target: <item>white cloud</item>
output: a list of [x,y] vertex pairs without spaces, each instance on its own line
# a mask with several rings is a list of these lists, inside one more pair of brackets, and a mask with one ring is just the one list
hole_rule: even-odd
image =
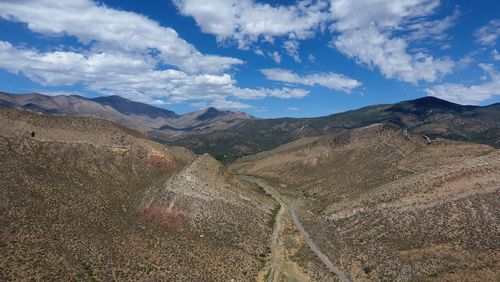
[[240,59],[201,54],[195,47],[179,37],[176,31],[171,28],[161,26],[156,22],[151,20],[144,16],[134,13],[112,9],[89,0],[22,0],[18,1],[0,1],[0,17],[8,20],[26,23],[29,29],[39,33],[56,36],[68,35],[76,37],[81,43],[89,45],[98,50],[107,52],[112,51],[148,53],[154,49],[163,63],[178,67],[189,73],[219,73],[230,68],[234,65],[243,63]]
[[221,100],[217,100],[209,103],[205,102],[199,102],[191,103],[190,106],[194,108],[202,109],[210,107],[220,108],[231,109],[243,109],[254,108],[250,105],[246,104],[236,101]]
[[276,62],[274,63],[280,64],[282,59],[280,53],[276,51],[272,52],[269,52],[268,55]]
[[285,87],[283,88],[274,89],[260,88],[256,89],[242,88],[235,88],[227,89],[231,92],[235,94],[235,96],[240,97],[247,99],[258,99],[266,97],[273,97],[283,99],[290,99],[294,98],[298,99],[307,96],[310,92],[306,90],[302,89],[294,88],[289,88]]
[[[419,41],[431,39],[433,42],[446,39],[449,37],[445,32],[456,24],[461,13],[456,8],[453,14],[442,19],[436,20],[423,20],[419,18],[414,22],[408,25],[406,29],[410,32],[406,39],[410,40],[419,40]],[[448,49],[450,45],[446,44],[441,48]]]
[[457,61],[456,65],[456,69],[463,70],[461,69],[465,69],[474,63],[475,59],[474,57],[478,54],[475,52],[471,52],[465,55]]
[[216,36],[219,42],[230,40],[235,40],[238,44],[239,48],[246,49],[250,43],[255,42],[261,39],[271,41],[272,37],[281,36],[288,36],[291,34],[299,39],[304,39],[313,36],[320,25],[328,16],[327,11],[328,5],[328,1],[300,1],[295,5],[284,6],[259,3],[253,0],[214,0],[210,1],[202,0],[172,0],[183,15],[192,16],[200,27],[203,32],[212,34]]
[[477,42],[483,45],[487,45],[492,46],[496,44],[496,42],[500,37],[500,19],[494,19],[496,20],[491,20],[489,23],[482,27],[477,30],[474,34]]
[[450,101],[462,104],[471,104],[475,105],[481,102],[492,98],[495,96],[500,96],[500,74],[494,70],[492,65],[484,64],[480,64],[480,67],[484,70],[486,77],[486,81],[482,83],[473,85],[467,85],[456,83],[447,83],[429,88],[425,90],[427,94]]
[[300,41],[313,37],[328,25],[335,36],[330,45],[345,55],[356,60],[360,64],[379,69],[385,77],[417,84],[419,81],[434,82],[451,72],[455,63],[449,58],[436,58],[424,51],[414,52],[410,43],[417,40],[421,43],[426,39],[443,40],[448,38],[445,32],[457,22],[460,12],[456,8],[453,14],[441,19],[430,19],[440,4],[440,0],[328,0],[318,0],[298,1],[294,4],[285,6],[259,3],[253,0],[216,0],[212,1],[196,0],[173,0],[182,14],[193,17],[203,32],[214,34],[220,42],[231,40],[237,41],[239,47],[245,49],[251,44],[260,40],[272,42],[277,38],[282,38],[285,51],[297,62],[301,61],[299,51]]
[[304,90],[287,88],[275,89],[260,88],[254,89],[237,87],[234,79],[229,74],[190,74],[177,70],[160,70],[155,68],[155,63],[147,57],[129,57],[129,54],[117,53],[91,53],[85,54],[59,51],[43,53],[33,49],[19,49],[7,42],[0,41],[0,67],[12,73],[21,73],[40,84],[49,86],[72,85],[83,83],[88,90],[107,95],[118,94],[125,97],[144,102],[155,103],[159,100],[177,103],[193,100],[202,100],[213,101],[228,107],[243,106],[242,103],[222,103],[229,98],[242,99],[262,99],[268,97],[275,97],[284,99],[305,97],[309,92]]
[[499,52],[495,49],[494,49],[491,54],[492,54],[493,59],[496,61],[500,61],[500,53],[497,53]]
[[395,36],[395,31],[408,30],[407,23],[411,23],[415,19],[420,19],[433,13],[434,9],[439,5],[439,0],[403,0],[399,1],[385,0],[372,1],[368,0],[353,1],[347,0],[336,0],[331,3],[331,11],[335,21],[331,28],[339,35],[330,44],[348,57],[356,59],[358,63],[365,64],[371,67],[376,67],[388,78],[393,78],[413,83],[423,80],[424,81],[433,82],[452,71],[455,63],[449,59],[436,59],[424,52],[412,54],[408,53],[409,46],[405,38]]
[[259,56],[264,56],[264,52],[262,50],[258,49],[254,50],[254,53]]
[[300,109],[297,107],[288,107],[287,110],[292,111],[297,111]]
[[300,63],[301,61],[299,53],[300,43],[296,39],[292,39],[284,42],[283,45],[288,55],[292,57],[293,58],[295,62]]
[[101,74],[105,74],[115,73],[118,69],[122,75],[133,74],[143,71],[151,67],[152,62],[143,59],[138,57],[135,58],[121,53],[94,53],[86,55],[78,53],[60,51],[45,53],[39,53],[38,51],[30,49],[17,49],[9,43],[0,41],[0,63],[1,67],[11,72],[17,73],[21,72],[32,80],[45,85],[72,85],[80,81],[86,81],[97,80]]
[[316,62],[316,58],[313,54],[309,54],[308,56],[308,60],[312,63],[315,63]]
[[268,80],[276,81],[294,84],[299,84],[311,86],[316,85],[320,85],[328,88],[333,90],[337,90],[345,92],[350,92],[354,89],[362,85],[359,81],[352,79],[340,74],[334,73],[320,73],[312,74],[301,76],[291,71],[277,68],[271,69],[265,69],[261,70]]

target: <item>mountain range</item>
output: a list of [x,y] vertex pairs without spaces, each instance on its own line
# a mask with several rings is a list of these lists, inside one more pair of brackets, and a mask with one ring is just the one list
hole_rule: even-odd
[[139,131],[158,141],[181,146],[191,149],[196,153],[209,153],[226,162],[245,155],[249,155],[268,150],[302,137],[317,136],[334,133],[378,123],[390,123],[414,133],[425,135],[429,138],[442,138],[487,144],[496,147],[500,147],[500,103],[487,106],[464,106],[433,97],[428,97],[392,104],[376,105],[322,117],[310,118],[292,118],[260,119],[238,111],[224,111],[212,108],[181,115],[171,111],[146,104],[132,101],[118,96],[100,97],[91,99],[78,96],[48,96],[40,94],[14,94],[0,93],[0,107],[26,109],[47,114],[89,116],[99,117]]
[[36,93],[28,94],[9,94],[0,92],[0,107],[25,109],[46,114],[59,115],[93,116],[111,121],[117,124],[137,130],[159,140],[167,142],[194,134],[204,134],[219,130],[224,130],[252,117],[244,113],[235,111],[223,111],[213,108],[197,111],[183,115],[179,115],[174,112],[143,103],[131,101],[119,96],[114,96],[91,98],[87,98],[76,95],[68,95],[49,96]]
[[[75,96],[14,95],[2,94],[0,101],[0,281],[47,280],[105,281],[111,280],[238,281],[497,281],[499,276],[500,170],[499,150],[485,143],[498,146],[498,104],[483,107],[459,105],[429,97],[390,105],[378,105],[324,117],[303,119],[257,119],[243,113],[210,109],[183,115],[113,96],[91,99]],[[169,145],[151,139],[152,132],[169,135]],[[220,158],[219,151],[237,154],[258,153],[234,159]],[[185,142],[204,154],[198,154],[174,144]],[[232,116],[238,117],[235,125],[230,125]],[[207,152],[229,164],[223,165]]]
[[419,99],[401,102],[396,104],[376,105],[322,117],[310,118],[250,119],[222,131],[217,131],[183,138],[173,141],[178,145],[187,147],[196,152],[209,152],[214,154],[239,157],[243,155],[249,155],[268,150],[302,137],[317,136],[345,131],[378,123],[390,123],[414,133],[425,135],[430,138],[442,138],[488,144],[495,147],[500,147],[500,103],[483,107],[479,106],[464,106],[432,97],[425,97]]

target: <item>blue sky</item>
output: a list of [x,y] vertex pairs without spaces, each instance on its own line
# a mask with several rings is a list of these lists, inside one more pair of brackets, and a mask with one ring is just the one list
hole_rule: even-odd
[[38,92],[51,95],[74,94],[90,97],[109,95],[119,95],[134,100],[149,103],[183,113],[210,106],[242,110],[259,117],[318,116],[381,103],[390,103],[431,95],[459,103],[485,105],[500,101],[500,2],[494,0],[472,1],[437,0],[309,0],[305,1],[203,0],[94,1],[88,0],[5,0],[0,2],[0,91],[19,93]]

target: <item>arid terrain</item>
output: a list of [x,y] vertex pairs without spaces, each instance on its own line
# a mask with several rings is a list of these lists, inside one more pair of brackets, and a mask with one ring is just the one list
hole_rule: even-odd
[[[289,202],[289,206],[296,210],[303,227],[318,247],[349,279],[354,281],[403,280],[494,281],[498,279],[500,266],[500,211],[498,205],[500,197],[500,154],[498,150],[488,146],[444,140],[431,140],[424,136],[410,134],[392,125],[376,124],[371,126],[325,137],[303,139],[254,156],[244,158],[232,165],[233,170],[245,175],[255,175],[269,180],[270,185]],[[302,270],[310,269],[310,276],[315,277],[322,270],[310,268],[307,257],[297,255],[289,258],[301,266]]]
[[239,282],[428,282],[500,282],[500,0],[475,1],[457,0],[0,0],[0,282],[36,281]]
[[146,104],[129,100],[117,95],[90,99],[76,95],[65,95],[49,96],[37,93],[25,94],[12,94],[0,92],[0,108],[24,109],[45,114],[56,115],[87,116],[108,120],[119,125],[139,131],[155,139],[163,141],[169,141],[194,135],[205,134],[220,130],[224,130],[247,120],[255,119],[251,116],[238,111],[226,111],[210,108],[181,115],[171,111]]
[[0,281],[33,280],[157,280],[210,281],[252,280],[264,265],[265,252],[272,228],[268,223],[276,203],[257,187],[240,180],[209,156],[198,157],[183,148],[165,146],[151,141],[140,134],[117,126],[107,121],[83,117],[47,116],[20,110],[0,110],[0,160],[1,164],[0,209]]
[[391,123],[407,129],[411,133],[423,134],[430,137],[487,144],[496,148],[500,148],[500,103],[484,106],[466,106],[453,103],[433,97],[427,97],[391,104],[374,105],[358,109],[315,118],[292,118],[258,119],[240,111],[218,110],[213,107],[181,115],[171,111],[117,96],[99,97],[90,99],[74,95],[49,96],[41,94],[10,94],[0,92],[0,108],[25,109],[51,115],[70,115],[95,117],[111,121],[122,126],[136,130],[158,141],[187,148],[198,154],[209,153],[226,164],[240,157],[254,154],[274,148],[304,137],[312,137],[333,134],[378,123]]
[[301,138],[270,150],[236,160],[228,168],[208,154],[197,155],[184,148],[157,143],[140,133],[97,118],[80,116],[50,115],[20,109],[0,109],[0,160],[1,164],[0,211],[0,280],[163,280],[186,281],[407,281],[421,280],[452,281],[496,281],[500,276],[500,208],[500,151],[488,145],[453,141],[411,132],[407,128],[388,122]]

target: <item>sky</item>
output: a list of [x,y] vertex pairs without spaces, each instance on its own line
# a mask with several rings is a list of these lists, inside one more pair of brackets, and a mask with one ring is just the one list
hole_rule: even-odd
[[212,106],[225,109],[241,110],[258,117],[304,117],[325,115],[375,104],[392,103],[430,95],[461,104],[484,105],[500,102],[500,0],[467,1],[463,0],[336,0],[272,1],[240,0],[150,0],[146,1],[120,0],[0,0],[0,91],[15,93],[37,92],[49,95],[79,95],[87,97],[115,95],[184,113]]

